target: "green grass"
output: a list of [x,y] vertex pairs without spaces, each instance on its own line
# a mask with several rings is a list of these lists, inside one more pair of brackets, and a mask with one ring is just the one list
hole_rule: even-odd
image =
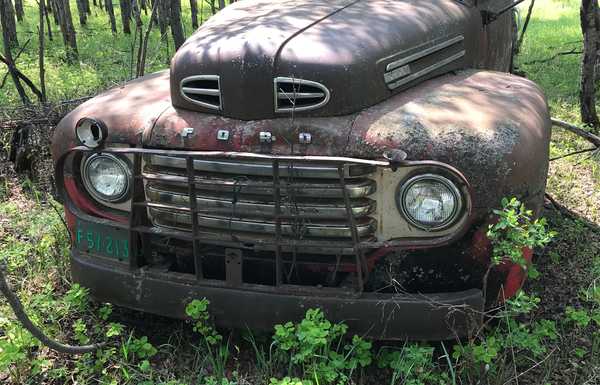
[[[74,357],[59,356],[45,349],[16,323],[6,303],[0,298],[0,384],[217,384],[266,384],[272,376],[276,385],[304,385],[327,376],[380,384],[452,384],[502,384],[519,374],[519,384],[594,384],[600,375],[600,162],[583,154],[551,162],[547,191],[572,214],[549,209],[545,213],[557,238],[544,250],[539,250],[535,263],[542,277],[528,282],[525,294],[514,299],[491,327],[475,338],[457,343],[372,346],[370,353],[361,340],[344,342],[352,349],[362,349],[360,354],[341,357],[346,345],[334,344],[325,320],[315,313],[303,324],[285,325],[271,335],[233,334],[197,322],[208,320],[204,308],[189,311],[194,324],[155,317],[89,301],[84,289],[71,284],[68,268],[68,241],[61,220],[44,194],[36,193],[35,185],[27,180],[0,178],[0,263],[7,264],[10,281],[36,323],[59,340],[74,343],[106,341],[110,346],[97,353]],[[555,117],[578,123],[579,55],[563,55],[544,63],[532,63],[562,52],[582,49],[577,0],[539,0],[518,62],[519,68],[544,89]],[[58,33],[48,50],[49,90],[53,100],[83,96],[129,78],[131,37],[119,33],[115,39],[110,32],[105,14],[95,11],[86,30],[79,33],[80,63],[68,66]],[[554,131],[550,155],[557,156],[588,146],[587,142],[558,130]],[[165,48],[156,30],[152,37],[148,72],[166,67],[173,48]],[[37,41],[34,33],[18,64],[34,80],[37,75]],[[34,1],[27,1],[28,22],[19,27],[21,43],[27,40],[27,31],[36,31]],[[9,82],[0,95],[0,106],[19,104]],[[306,330],[312,335],[325,335],[326,345],[300,338]],[[186,33],[191,29],[185,8]],[[323,360],[304,353],[327,355]],[[358,357],[366,366],[356,365]]]

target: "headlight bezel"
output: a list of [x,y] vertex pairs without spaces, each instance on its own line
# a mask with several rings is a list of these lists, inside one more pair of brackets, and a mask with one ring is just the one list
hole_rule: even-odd
[[[124,158],[108,153],[99,152],[87,155],[81,161],[80,175],[82,183],[86,191],[93,199],[102,204],[112,204],[125,202],[130,199],[131,184],[132,176],[132,167],[128,159]],[[96,189],[90,180],[88,170],[91,163],[100,158],[109,159],[117,164],[124,172],[126,183],[126,187],[118,196],[112,197],[103,194]]]
[[[398,185],[395,198],[397,207],[401,214],[408,223],[422,230],[430,232],[446,230],[456,224],[464,214],[464,210],[466,206],[465,197],[457,183],[447,176],[433,173],[421,173],[409,176]],[[430,180],[441,184],[448,189],[450,193],[454,196],[455,204],[452,214],[443,222],[437,225],[429,225],[418,221],[410,215],[405,204],[405,198],[408,191],[415,183],[425,181]]]
[[75,124],[75,135],[80,144],[91,149],[96,149],[102,147],[108,135],[108,129],[106,125],[102,120],[91,117],[83,117]]

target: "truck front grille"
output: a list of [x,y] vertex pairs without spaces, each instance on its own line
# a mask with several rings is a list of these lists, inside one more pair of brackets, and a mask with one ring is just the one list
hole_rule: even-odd
[[[303,239],[351,241],[353,236],[351,226],[337,167],[325,164],[311,163],[281,163],[278,168],[280,184],[276,193],[274,183],[272,162],[214,159],[205,160],[195,159],[193,165],[194,191],[197,215],[197,225],[201,230],[229,235],[237,241],[251,242],[258,238],[263,239],[277,237],[277,209],[279,213],[280,223],[279,235],[283,240]],[[192,232],[193,219],[190,213],[190,190],[186,160],[182,157],[151,155],[145,158],[144,172],[145,188],[149,217],[155,226]],[[345,187],[358,237],[362,240],[373,239],[376,229],[376,221],[370,216],[376,208],[375,202],[368,197],[376,190],[375,182],[366,177],[375,170],[372,166],[349,165],[344,168]],[[275,201],[275,195],[279,195],[279,206]]]

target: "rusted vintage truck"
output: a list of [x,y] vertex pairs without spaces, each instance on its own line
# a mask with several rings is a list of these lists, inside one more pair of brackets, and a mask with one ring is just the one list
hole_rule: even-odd
[[510,74],[514,30],[513,1],[453,0],[282,0],[244,0],[227,7],[198,29],[174,55],[169,70],[148,75],[96,96],[67,115],[56,129],[52,145],[57,184],[72,237],[72,275],[99,300],[170,317],[184,317],[185,304],[192,299],[207,297],[217,325],[269,329],[274,324],[301,318],[307,308],[320,307],[332,321],[346,321],[354,331],[380,339],[443,339],[464,335],[481,320],[481,311],[500,298],[514,295],[525,279],[520,267],[504,264],[493,271],[484,299],[482,279],[490,260],[490,243],[485,234],[503,197],[516,196],[537,214],[542,206],[547,174],[550,121],[545,95],[533,82]]

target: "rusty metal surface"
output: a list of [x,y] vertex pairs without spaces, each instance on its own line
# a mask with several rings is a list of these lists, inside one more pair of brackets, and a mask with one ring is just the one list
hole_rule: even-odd
[[354,122],[348,148],[352,149],[353,156],[366,157],[381,149],[400,148],[409,154],[409,159],[434,159],[454,166],[463,173],[473,187],[474,208],[488,208],[497,206],[503,196],[514,196],[533,201],[534,209],[541,207],[547,174],[550,131],[550,119],[544,94],[534,83],[523,78],[501,73],[470,70],[454,75],[445,76],[423,84],[361,113]]
[[[537,206],[541,205],[546,176],[550,127],[549,115],[544,95],[534,83],[522,78],[501,73],[481,71],[465,71],[454,75],[446,75],[423,83],[362,112],[341,117],[319,118],[296,118],[293,122],[286,118],[257,121],[243,121],[169,107],[167,74],[158,74],[138,81],[86,103],[67,116],[57,127],[53,143],[53,156],[55,160],[76,145],[73,126],[83,116],[92,116],[104,120],[109,127],[108,145],[114,143],[170,149],[212,151],[267,153],[279,155],[293,155],[343,156],[370,159],[380,158],[385,150],[403,149],[411,160],[435,160],[449,164],[463,172],[474,188],[475,209],[496,206],[502,196],[515,195],[523,199],[536,198]],[[278,139],[266,150],[259,141],[259,132],[271,132]],[[298,132],[311,132],[312,142],[307,145],[298,143]],[[217,140],[217,133],[222,128],[231,133],[228,141]],[[195,127],[192,135],[182,136],[185,127]]]
[[467,335],[480,325],[483,306],[481,291],[475,289],[460,292],[422,295],[398,294],[366,294],[360,297],[335,291],[329,294],[323,289],[320,296],[309,296],[295,295],[284,288],[271,292],[257,291],[250,285],[240,288],[230,288],[226,282],[215,284],[200,284],[186,276],[147,269],[132,271],[118,264],[98,259],[86,254],[75,252],[71,260],[73,279],[88,288],[95,298],[122,306],[170,317],[185,318],[185,305],[193,299],[205,297],[211,301],[211,313],[219,326],[234,328],[250,328],[254,330],[271,330],[274,324],[300,320],[308,308],[318,307],[324,310],[327,317],[334,322],[346,322],[354,333],[384,340],[443,340]]
[[[260,0],[234,4],[218,14],[198,29],[177,52],[172,61],[171,89],[174,106],[199,111],[209,112],[233,118],[249,120],[276,117],[273,94],[273,78],[281,76],[320,82],[331,91],[331,101],[315,111],[295,112],[298,116],[327,116],[348,114],[373,105],[410,86],[429,78],[453,70],[473,66],[482,28],[479,10],[454,0],[405,0],[397,1],[381,0],[371,1],[349,0],[323,1],[280,1]],[[466,51],[462,56],[391,92],[384,82],[384,73],[388,64],[427,49],[433,41],[441,42],[463,35],[464,42],[410,63],[412,74],[425,69],[462,50]],[[223,110],[219,113],[199,106],[185,99],[180,92],[180,83],[185,78],[201,74],[220,75]]]
[[[273,245],[291,248],[302,247],[313,247],[327,249],[370,249],[384,247],[432,247],[446,244],[461,237],[468,229],[468,225],[474,221],[471,210],[465,212],[465,218],[452,233],[428,234],[424,237],[409,237],[399,234],[394,239],[378,241],[374,239],[362,238],[351,242],[341,239],[326,240],[322,239],[287,238],[276,241],[271,237],[264,233],[257,237],[251,233],[246,234],[249,238],[240,233],[207,229],[194,226],[192,235],[176,226],[169,230],[168,226],[158,228],[151,226],[146,215],[146,207],[151,209],[155,203],[145,200],[143,181],[147,176],[141,172],[141,157],[145,155],[164,155],[183,156],[188,158],[187,164],[190,168],[194,159],[221,159],[225,157],[232,159],[249,159],[271,160],[275,166],[281,160],[304,162],[312,162],[337,164],[343,175],[348,165],[361,163],[384,168],[405,167],[419,167],[425,169],[433,167],[452,175],[465,186],[464,197],[470,209],[471,194],[468,183],[462,174],[451,166],[433,161],[403,161],[398,165],[386,160],[373,160],[343,157],[303,156],[292,156],[210,151],[178,151],[170,150],[115,147],[117,148],[90,149],[79,145],[70,150],[57,160],[55,171],[58,193],[64,197],[64,204],[69,211],[89,221],[107,224],[141,234],[160,234],[193,241],[213,242],[222,245],[226,242],[231,242],[242,249],[247,243],[263,247]],[[134,172],[132,176],[133,198],[130,203],[129,218],[125,223],[114,223],[109,220],[93,217],[81,211],[76,205],[73,197],[66,191],[64,181],[69,172],[66,165],[71,153],[90,154],[99,152],[134,156]],[[207,213],[206,209],[194,207],[195,199],[188,199],[187,215],[190,220],[189,213]],[[348,224],[355,220],[345,203]],[[271,181],[273,194],[276,195],[279,184],[276,180]],[[152,177],[154,181],[171,180],[168,175]],[[293,182],[286,178],[286,184],[294,191]],[[254,183],[258,183],[262,186],[265,182],[257,182],[247,181],[249,188]],[[193,183],[184,183],[190,188],[198,183],[195,179]],[[184,209],[171,206],[167,207],[178,212]],[[349,197],[348,191],[342,188],[346,196]],[[291,216],[295,221],[303,218]],[[300,181],[300,189],[305,185]],[[192,176],[188,173],[186,180]],[[279,170],[278,165],[274,170]]]

